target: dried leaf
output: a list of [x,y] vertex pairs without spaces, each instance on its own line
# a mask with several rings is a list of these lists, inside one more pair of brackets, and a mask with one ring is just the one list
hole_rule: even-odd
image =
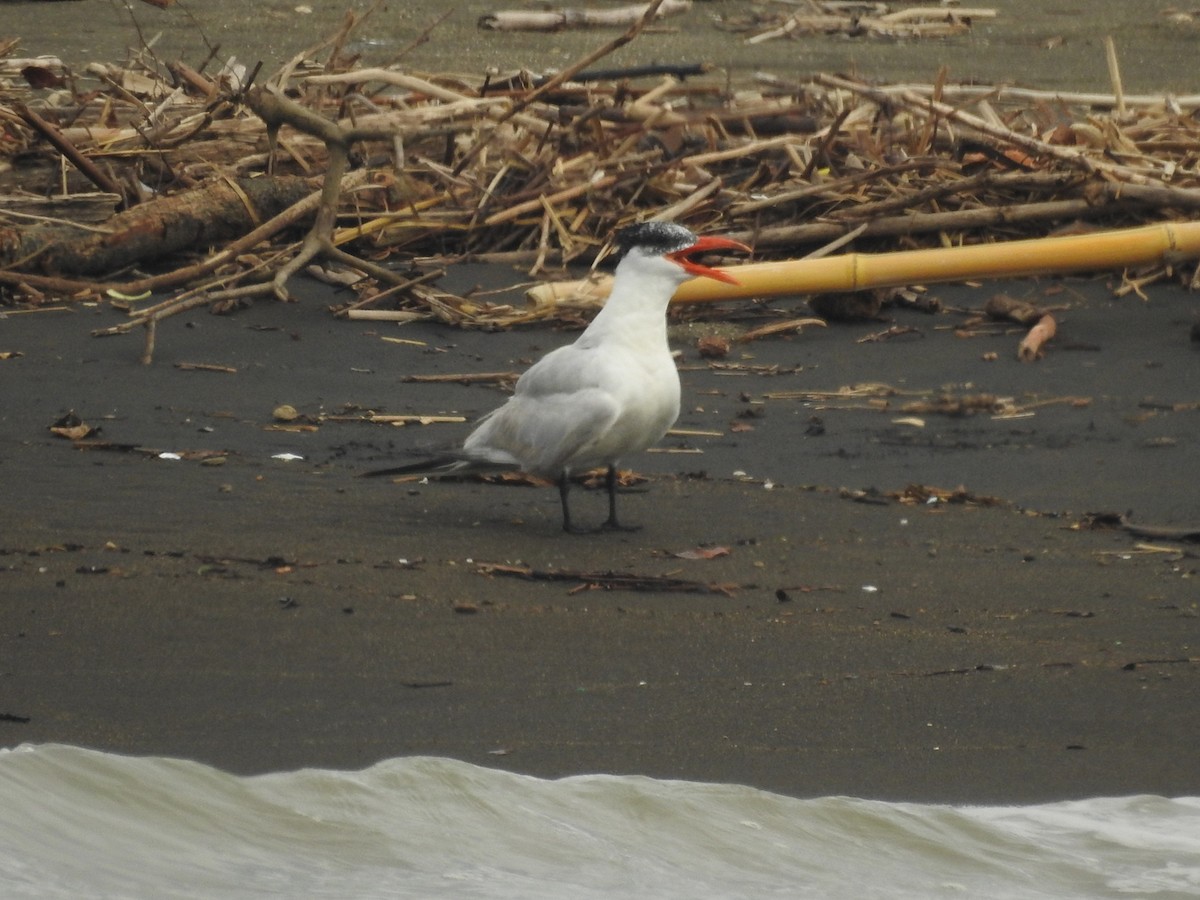
[[98,431],[87,424],[72,411],[53,422],[49,429],[52,433],[64,438],[75,441],[81,440]]
[[676,558],[695,560],[707,560],[729,555],[730,551],[728,547],[720,546],[714,547],[698,547],[677,552],[673,554]]
[[697,348],[701,357],[708,359],[719,359],[727,357],[732,345],[728,338],[717,336],[706,336],[698,339]]
[[92,427],[85,424],[78,424],[80,425],[61,427],[55,426],[51,426],[50,431],[59,436],[71,440],[80,440],[85,438],[93,432]]
[[37,89],[62,88],[65,83],[64,79],[49,69],[39,65],[30,65],[21,69],[21,75],[32,88]]

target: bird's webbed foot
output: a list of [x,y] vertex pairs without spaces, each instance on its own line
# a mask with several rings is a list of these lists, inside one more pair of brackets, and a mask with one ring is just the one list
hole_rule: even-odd
[[601,531],[636,532],[642,529],[642,525],[634,525],[622,524],[614,518],[609,518],[599,526],[596,530]]
[[570,521],[564,523],[563,530],[567,533],[579,535],[592,534],[607,532],[636,532],[643,528],[639,525],[628,525],[609,519],[598,525],[592,526],[580,526]]
[[593,534],[607,531],[624,532],[635,532],[642,528],[637,525],[624,525],[618,519],[616,511],[617,481],[617,473],[615,465],[609,465],[606,480],[609,503],[609,517],[597,527],[582,527],[575,524],[571,518],[568,499],[569,487],[569,479],[565,472],[558,481],[563,518],[563,531],[573,534]]

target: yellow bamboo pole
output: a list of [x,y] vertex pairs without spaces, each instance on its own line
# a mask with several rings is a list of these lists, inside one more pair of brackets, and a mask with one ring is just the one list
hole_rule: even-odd
[[909,285],[1114,269],[1172,259],[1200,258],[1200,222],[1165,223],[1089,234],[1021,240],[1009,242],[873,254],[855,253],[816,259],[754,263],[726,268],[739,284],[729,284],[706,278],[695,278],[681,285],[673,299],[679,303],[731,300],[787,294],[841,292]]
[[[1115,269],[1164,261],[1200,258],[1200,222],[1177,222],[1062,237],[1038,238],[998,243],[871,254],[853,253],[822,258],[751,263],[725,269],[739,281],[736,285],[698,277],[682,284],[673,297],[676,303],[713,302],[793,294],[844,292],[910,285]],[[612,276],[598,275],[583,281],[539,284],[526,293],[531,303],[538,308],[551,307],[561,302],[600,304],[606,299]]]

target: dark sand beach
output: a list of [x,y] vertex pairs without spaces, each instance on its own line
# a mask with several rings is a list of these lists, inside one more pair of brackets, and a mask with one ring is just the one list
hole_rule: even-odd
[[[1148,301],[1112,298],[1102,279],[1007,283],[1008,292],[1069,303],[1056,344],[1040,363],[1015,360],[1016,334],[956,338],[957,314],[895,313],[915,333],[885,342],[857,343],[888,323],[844,325],[754,344],[726,363],[780,367],[780,375],[711,371],[680,326],[685,410],[678,427],[717,435],[668,437],[661,452],[628,461],[647,481],[621,499],[636,534],[563,535],[554,489],[466,482],[398,485],[354,478],[357,473],[460,438],[467,425],[389,426],[327,420],[311,430],[278,431],[271,411],[286,402],[308,417],[363,412],[476,417],[504,399],[496,387],[403,383],[404,375],[514,370],[572,335],[547,329],[491,334],[334,321],[326,288],[308,287],[300,304],[261,303],[230,318],[196,313],[162,327],[154,366],[139,366],[140,338],[90,338],[117,314],[88,308],[5,317],[1,350],[22,355],[1,362],[3,521],[0,562],[3,743],[64,742],[120,752],[193,757],[236,772],[363,765],[400,754],[435,754],[547,776],[596,771],[747,783],[799,796],[832,794],[964,802],[1019,802],[1092,795],[1197,793],[1197,544],[1080,527],[1092,512],[1130,513],[1134,523],[1195,526],[1200,499],[1194,464],[1200,439],[1192,297],[1174,287],[1151,288]],[[994,393],[1028,409],[1025,417],[902,415],[897,396],[883,409],[767,397],[869,383],[918,392]],[[69,410],[101,431],[81,450],[48,428]],[[901,502],[893,496],[913,484],[966,491],[966,502]],[[977,307],[999,286],[939,288],[947,307]],[[580,492],[579,516],[601,518],[602,493]],[[605,582],[609,573],[640,577],[640,584]],[[530,581],[488,566],[541,573]]]
[[[1096,795],[1200,793],[1198,544],[1174,532],[1200,526],[1200,345],[1190,340],[1196,297],[1165,283],[1117,300],[1106,277],[936,288],[946,313],[889,312],[890,321],[834,326],[737,346],[720,371],[697,355],[695,325],[674,328],[685,385],[680,434],[625,465],[646,478],[621,498],[636,534],[563,535],[554,489],[472,482],[398,485],[354,476],[463,437],[469,425],[391,426],[345,421],[366,412],[475,418],[504,400],[497,386],[405,383],[404,375],[517,371],[573,335],[548,328],[493,334],[334,320],[331,289],[300,283],[300,304],[259,303],[228,318],[195,312],[162,325],[154,365],[139,366],[140,335],[96,340],[90,332],[121,320],[114,310],[81,306],[0,317],[0,745],[59,742],[123,753],[183,756],[244,774],[309,766],[355,768],[395,755],[430,754],[545,776],[597,771],[745,783],[784,793],[979,803],[1016,803]],[[944,60],[952,76],[1107,91],[1101,35],[1117,31],[1130,90],[1186,90],[1188,34],[1128,3],[1098,3],[1096,18],[1055,2],[1021,14],[1013,3],[964,42],[870,45],[816,39],[770,46],[730,66],[800,77],[822,68],[853,67],[872,77],[929,81]],[[76,62],[114,57],[134,38],[124,17],[64,27],[63,4],[8,4],[4,16],[29,53],[61,52]],[[1017,332],[960,338],[962,315],[999,291],[1066,308],[1046,358],[1026,365],[1015,359]],[[206,29],[231,53],[276,65],[333,24],[282,4],[253,4],[280,25],[256,30],[231,19],[241,2]],[[452,63],[475,73],[492,64],[563,65],[600,41],[598,34],[482,40],[471,24],[484,5],[472,4]],[[907,413],[902,405],[942,393],[1006,398],[1007,415]],[[373,33],[384,59],[425,27],[434,5],[411,4]],[[700,28],[637,43],[619,64],[714,53],[670,42]],[[521,273],[458,267],[447,288],[517,282]],[[70,412],[98,430],[83,449],[49,428]],[[826,400],[796,395],[858,385],[890,387]],[[579,517],[602,518],[602,493],[580,492]],[[1091,527],[1100,513],[1166,532]],[[162,53],[188,39],[187,21],[166,30]],[[448,61],[430,45],[413,63],[434,70]],[[302,414],[287,431],[272,416],[281,403]],[[889,340],[858,342],[894,324],[914,330]]]

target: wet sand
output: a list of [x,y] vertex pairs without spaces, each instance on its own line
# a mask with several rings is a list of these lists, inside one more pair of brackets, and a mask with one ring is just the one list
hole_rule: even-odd
[[[753,344],[731,359],[742,371],[712,372],[694,351],[694,327],[675,328],[686,384],[681,428],[718,435],[676,437],[627,464],[649,478],[621,500],[637,534],[562,535],[554,490],[469,483],[395,485],[355,479],[354,474],[461,437],[467,426],[404,427],[325,422],[314,431],[273,431],[272,409],[287,402],[306,414],[361,411],[479,416],[504,398],[495,387],[403,383],[405,374],[517,370],[570,335],[547,330],[481,336],[432,326],[367,326],[331,320],[325,289],[308,287],[301,305],[262,304],[225,319],[197,313],[162,326],[155,366],[137,365],[141,337],[95,340],[89,330],[115,321],[114,312],[81,308],[0,318],[0,375],[0,745],[56,741],[126,753],[180,755],[242,773],[316,766],[353,768],[400,754],[435,754],[546,776],[596,771],[747,783],[786,793],[963,802],[1018,802],[1124,793],[1198,794],[1197,544],[1075,527],[1091,512],[1131,513],[1137,523],[1194,527],[1200,515],[1194,297],[1172,287],[1150,287],[1148,301],[1111,298],[1103,279],[938,288],[946,306],[978,308],[994,290],[1070,306],[1048,358],[1027,366],[1013,359],[1017,336],[956,338],[957,315],[895,314],[918,333],[883,342],[856,343],[889,323],[848,324]],[[1101,37],[1116,34],[1128,91],[1191,90],[1191,33],[1136,4],[1008,3],[968,39],[936,44],[775,41],[740,55],[725,34],[696,26],[647,37],[605,63],[711,60],[743,80],[760,67],[782,77],[853,68],[868,78],[930,80],[944,61],[954,80],[975,78],[1078,90],[1108,90]],[[198,63],[206,53],[194,22],[227,54],[273,67],[331,30],[341,6],[215,1],[200,8],[136,9],[161,53]],[[465,3],[407,63],[428,70],[563,66],[599,44],[601,34],[483,35],[472,24],[491,4]],[[75,65],[119,57],[137,36],[116,5],[94,3],[82,24],[73,4],[5,3],[5,27],[29,53],[60,53]],[[876,382],[913,392],[995,393],[1031,408],[1026,418],[908,416],[895,407],[849,409],[766,395]],[[424,2],[387,11],[352,48],[386,62],[441,9]],[[890,497],[912,483],[957,489],[998,503],[902,503]],[[77,449],[47,427],[73,409],[114,449]],[[480,564],[586,575],[580,580],[520,580]],[[456,286],[518,276],[459,267]],[[608,572],[642,577],[641,589],[600,590]],[[692,18],[746,10],[748,5],[698,3]],[[578,515],[601,519],[602,496],[582,494]],[[697,592],[651,591],[664,576],[692,583]],[[177,368],[179,362],[227,366],[235,373]]]
[[[624,518],[644,525],[636,534],[563,535],[554,489],[463,482],[405,486],[355,478],[356,473],[459,438],[468,425],[391,426],[325,421],[312,431],[273,431],[272,409],[287,402],[308,416],[359,411],[477,416],[504,399],[496,387],[403,383],[405,374],[515,370],[572,335],[547,329],[486,335],[425,326],[366,325],[332,320],[326,288],[306,286],[301,304],[262,303],[228,318],[195,313],[163,325],[154,366],[139,366],[140,337],[93,339],[89,331],[117,320],[110,310],[33,313],[0,319],[0,370],[0,474],[6,489],[0,513],[0,745],[56,741],[120,752],[188,757],[242,773],[312,766],[352,768],[401,754],[434,754],[546,776],[595,771],[746,783],[786,793],[963,802],[1017,802],[1126,793],[1197,794],[1199,612],[1197,544],[1074,527],[1090,512],[1121,512],[1149,525],[1194,525],[1200,516],[1198,346],[1188,340],[1195,299],[1174,287],[1150,287],[1148,301],[1112,298],[1102,279],[1003,284],[1008,293],[1069,305],[1049,356],[1034,365],[1015,360],[1016,334],[956,338],[962,315],[895,312],[893,322],[918,332],[881,343],[856,342],[892,323],[846,324],[748,345],[728,361],[745,367],[778,365],[784,374],[711,371],[694,349],[694,325],[674,328],[685,384],[681,427],[718,436],[677,436],[627,464],[649,479],[621,498]],[[919,427],[897,409],[845,409],[767,395],[867,383],[1001,395],[1032,407],[1027,418],[922,415]],[[957,488],[999,503],[902,503],[888,496],[912,484]],[[72,409],[114,448],[80,450],[47,428]],[[937,289],[946,307],[979,307],[999,285]],[[483,563],[584,576],[530,581],[484,569]],[[601,519],[603,494],[580,491],[578,516]],[[640,588],[600,589],[606,572],[642,576]],[[689,582],[694,592],[652,590],[664,576]],[[179,363],[227,366],[235,373],[179,368]],[[461,282],[499,275],[463,267]]]

